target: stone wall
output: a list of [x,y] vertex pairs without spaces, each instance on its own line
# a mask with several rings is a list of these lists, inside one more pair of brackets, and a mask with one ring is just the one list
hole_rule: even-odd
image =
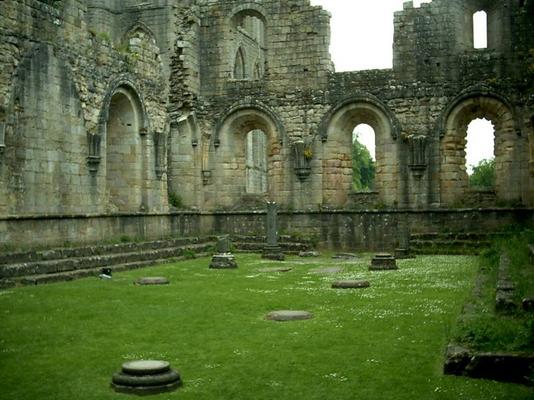
[[[139,129],[133,133],[140,148],[133,153],[141,166],[143,176],[132,190],[138,197],[131,205],[136,210],[149,208],[160,210],[166,207],[166,182],[157,178],[155,168],[156,162],[155,135],[167,133],[166,99],[160,95],[166,91],[162,61],[156,39],[140,22],[127,31],[120,31],[117,24],[110,23],[116,29],[108,33],[88,27],[86,21],[87,7],[83,1],[46,2],[5,1],[0,19],[4,41],[8,46],[1,75],[2,105],[4,112],[5,148],[0,169],[1,188],[0,215],[87,213],[103,212],[112,209],[109,192],[114,183],[107,179],[107,144],[106,139],[110,105],[116,90],[122,88],[131,92],[136,104],[131,104]],[[99,20],[103,25],[104,14],[113,19],[115,14],[106,11]]]
[[[191,212],[164,214],[130,214],[74,215],[58,217],[17,217],[0,219],[0,241],[4,249],[25,249],[80,244],[104,243],[128,240],[154,239],[172,237],[204,236],[218,234],[250,235],[265,236],[266,211],[234,211],[217,213]],[[457,210],[414,211],[343,211],[279,212],[279,233],[317,239],[318,247],[328,249],[341,249],[356,251],[393,251],[399,244],[406,232],[414,234],[429,233],[478,233],[499,232],[513,225],[531,226],[534,222],[534,209],[461,209]]]
[[[329,54],[329,13],[305,0],[220,1],[208,0],[101,1],[4,0],[0,16],[0,217],[25,226],[18,217],[31,216],[33,222],[70,215],[106,216],[117,222],[122,214],[167,214],[172,207],[207,213],[261,208],[266,199],[274,200],[298,222],[301,212],[358,209],[424,210],[456,207],[533,206],[534,198],[534,7],[531,1],[435,0],[416,9],[409,0],[395,16],[393,69],[336,73]],[[466,125],[479,116],[490,119],[495,127],[496,184],[491,196],[474,195],[468,183],[465,165]],[[352,186],[352,131],[360,122],[374,127],[377,152],[376,193],[354,193]],[[259,194],[248,189],[252,180],[247,162],[247,135],[256,129],[264,133],[266,163]],[[489,40],[487,49],[473,49],[472,14],[479,10],[487,11]],[[388,243],[390,221],[382,215],[372,223]],[[334,213],[320,224],[337,223],[360,232],[358,219],[343,222]],[[99,224],[98,234],[109,238],[118,231],[115,225]],[[168,221],[149,229],[157,236],[172,232]],[[355,233],[348,242],[369,247],[373,241]],[[52,242],[66,236],[54,227],[50,232]],[[199,224],[215,229],[203,216]],[[333,238],[347,236],[332,231]]]

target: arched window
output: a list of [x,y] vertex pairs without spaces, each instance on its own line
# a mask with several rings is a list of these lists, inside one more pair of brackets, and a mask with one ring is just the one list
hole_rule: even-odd
[[234,64],[234,79],[246,79],[245,58],[244,53],[242,48],[240,47],[237,51]]
[[468,126],[465,153],[466,151],[466,168],[469,178],[469,185],[474,188],[479,188],[490,189],[494,187],[495,183],[495,163],[494,144],[495,140],[494,129],[492,122],[484,118],[479,118],[471,121]]
[[[266,23],[264,15],[260,11],[253,9],[245,9],[234,14],[230,21],[230,34],[232,38],[228,43],[231,43],[229,56],[232,57],[232,52],[236,50],[233,44],[239,43],[241,53],[236,55],[234,65],[234,79],[261,79],[263,74],[262,67],[266,61],[267,48],[266,47]],[[256,68],[257,63],[261,68]]]
[[357,191],[369,191],[374,190],[374,185],[376,169],[376,137],[374,129],[370,125],[364,124],[359,124],[354,128],[352,139],[352,159],[353,181],[352,180],[353,189]]
[[486,49],[488,46],[488,14],[484,11],[479,11],[473,14],[473,45],[475,49]]
[[247,133],[246,142],[246,193],[253,194],[262,194],[267,192],[267,138],[265,134],[262,130],[255,129]]

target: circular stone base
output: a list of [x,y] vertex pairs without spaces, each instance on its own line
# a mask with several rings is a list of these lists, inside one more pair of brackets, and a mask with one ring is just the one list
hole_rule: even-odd
[[299,252],[299,257],[304,257],[302,258],[311,257],[319,257],[320,255],[320,253],[316,251],[303,251]]
[[335,274],[341,272],[342,272],[343,269],[339,267],[328,267],[324,268],[321,268],[312,270],[308,273],[313,274]]
[[396,264],[396,260],[391,254],[387,253],[377,253],[371,262],[371,267],[370,265],[369,270],[374,271],[397,270],[398,268]]
[[347,281],[337,281],[333,283],[332,284],[332,288],[341,289],[357,289],[366,288],[370,287],[370,283],[367,281],[349,280],[345,280]]
[[274,311],[269,313],[266,317],[268,320],[281,321],[288,321],[303,320],[310,319],[314,316],[310,312],[304,311],[300,311],[282,310],[280,311]]
[[113,384],[125,386],[137,387],[154,386],[166,385],[181,380],[177,372],[171,370],[160,374],[142,375],[131,375],[120,372],[113,375],[112,380]]
[[168,279],[163,277],[143,277],[145,278],[140,278],[135,281],[135,284],[140,285],[166,285],[170,283]]
[[218,254],[213,256],[211,262],[209,266],[210,269],[233,269],[237,268],[237,263],[235,259],[234,255],[230,254],[231,253],[227,253],[225,254]]
[[272,267],[274,268],[265,268],[257,270],[260,272],[269,273],[283,273],[288,272],[292,270],[293,269],[289,267],[285,268],[281,267],[283,268]]
[[138,361],[127,362],[122,365],[122,372],[115,373],[112,378],[111,387],[117,392],[128,393],[140,395],[156,394],[173,390],[182,384],[179,374],[170,368],[170,364],[166,361],[152,360],[140,360]]
[[168,392],[175,390],[182,384],[181,380],[171,383],[163,385],[151,386],[136,386],[138,387],[120,385],[112,383],[111,386],[116,392],[123,393],[141,395],[146,395],[157,394],[161,393]]
[[170,370],[170,363],[165,361],[153,360],[141,360],[135,361],[127,362],[122,365],[122,372],[126,374],[135,375],[147,375],[160,374],[166,372]]
[[350,260],[358,258],[358,255],[353,253],[338,253],[333,256],[332,255],[332,259]]

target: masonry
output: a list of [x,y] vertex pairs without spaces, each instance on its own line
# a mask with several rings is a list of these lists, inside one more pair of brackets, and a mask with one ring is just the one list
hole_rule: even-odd
[[[282,224],[288,230],[317,234],[329,246],[372,248],[367,231],[393,246],[399,214],[407,215],[414,230],[435,230],[436,215],[457,215],[439,219],[442,229],[462,229],[456,218],[468,218],[474,230],[496,229],[513,222],[533,222],[534,194],[534,3],[530,0],[434,0],[415,9],[410,1],[395,16],[393,69],[336,73],[329,54],[329,13],[306,0],[220,1],[193,1],[5,0],[0,6],[0,243],[14,246],[111,240],[125,234],[148,238],[217,232],[254,233],[260,230],[265,200],[277,201],[283,213]],[[483,195],[469,186],[465,163],[466,129],[470,120],[485,116],[495,125],[495,189]],[[376,137],[376,191],[359,193],[352,189],[352,130],[361,122],[373,127]],[[482,9],[488,17],[488,46],[484,49],[473,48],[472,15]],[[343,229],[331,229],[341,217]]]

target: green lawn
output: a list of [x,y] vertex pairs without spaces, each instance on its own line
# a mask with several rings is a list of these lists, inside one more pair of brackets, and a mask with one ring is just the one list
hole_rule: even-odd
[[[534,390],[523,386],[442,375],[443,354],[452,328],[472,287],[478,263],[477,258],[462,256],[435,256],[399,261],[400,271],[367,272],[368,258],[353,262],[338,262],[327,257],[316,259],[289,258],[283,265],[294,267],[289,273],[260,273],[258,269],[281,264],[263,261],[256,255],[237,255],[239,269],[227,271],[208,270],[208,258],[117,274],[109,282],[91,278],[68,283],[21,288],[0,292],[0,398],[7,400],[121,399],[129,396],[115,393],[109,387],[111,376],[124,361],[139,359],[165,359],[180,372],[185,385],[175,392],[151,397],[156,399],[281,400],[316,399],[349,400],[507,399],[534,399]],[[264,320],[265,313],[281,309],[309,310],[315,315],[312,320],[282,323]],[[371,280],[371,288],[353,291],[330,289],[330,282],[342,278],[362,278]],[[142,276],[167,276],[171,281],[170,286],[148,287],[133,286],[133,280]],[[312,268],[342,266],[345,272],[334,275],[308,274]]]

